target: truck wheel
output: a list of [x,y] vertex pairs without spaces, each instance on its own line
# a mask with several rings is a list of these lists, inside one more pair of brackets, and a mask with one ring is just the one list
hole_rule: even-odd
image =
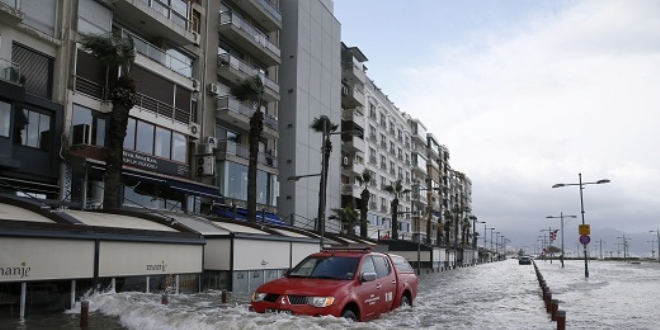
[[352,310],[348,309],[347,309],[343,311],[341,316],[346,319],[350,321],[356,322],[358,321],[356,316],[354,312]]
[[405,295],[401,297],[400,304],[399,308],[400,307],[404,307],[411,306],[410,302],[407,296]]

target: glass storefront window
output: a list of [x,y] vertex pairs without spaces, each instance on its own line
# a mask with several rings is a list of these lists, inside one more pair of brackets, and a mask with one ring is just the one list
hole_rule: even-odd
[[124,141],[124,149],[129,150],[135,150],[135,140],[136,124],[136,120],[132,118],[129,118],[128,121],[126,135]]
[[156,128],[155,142],[155,146],[154,155],[168,159],[170,159],[171,155],[171,141],[172,131],[159,127]]
[[142,152],[148,154],[152,154],[154,145],[154,125],[142,121],[138,121],[137,125],[136,144],[136,151]]
[[187,150],[186,137],[182,134],[173,132],[172,141],[172,160],[177,161],[182,163],[186,163],[187,154]]
[[20,136],[20,140],[14,141],[28,147],[38,148],[45,151],[48,151],[53,138],[51,131],[51,116],[27,109],[23,109],[22,111],[16,111],[16,122],[14,126],[14,133],[16,137]]

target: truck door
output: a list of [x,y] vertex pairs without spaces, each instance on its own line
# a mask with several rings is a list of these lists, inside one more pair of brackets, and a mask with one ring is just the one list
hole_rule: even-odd
[[397,283],[398,285],[396,274],[388,258],[383,255],[374,255],[373,258],[376,269],[376,272],[378,276],[378,283],[376,287],[378,292],[379,300],[378,299],[379,313],[384,313],[388,312],[394,308],[394,299],[397,294]]
[[374,281],[366,282],[361,281],[362,274],[366,272],[377,273],[373,260],[371,256],[365,256],[362,260],[359,271],[359,281],[355,291],[361,307],[361,311],[363,314],[365,320],[373,318],[379,315],[381,306],[380,308],[376,294],[379,291],[376,286],[381,285],[378,278]]

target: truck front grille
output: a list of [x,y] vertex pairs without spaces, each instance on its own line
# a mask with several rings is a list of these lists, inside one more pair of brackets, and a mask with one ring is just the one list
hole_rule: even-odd
[[272,294],[270,293],[266,295],[266,296],[263,300],[267,302],[273,303],[277,301],[277,299],[281,296],[278,294]]
[[307,297],[305,296],[299,296],[289,295],[288,298],[290,304],[293,305],[300,305],[307,304]]

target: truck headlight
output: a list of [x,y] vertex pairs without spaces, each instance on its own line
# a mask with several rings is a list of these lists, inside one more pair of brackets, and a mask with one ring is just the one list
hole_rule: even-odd
[[266,296],[268,294],[264,293],[260,293],[255,291],[252,296],[251,300],[254,302],[258,302],[263,300]]
[[314,307],[319,307],[319,308],[323,307],[327,307],[333,304],[335,299],[334,297],[309,297],[308,300],[308,304]]

